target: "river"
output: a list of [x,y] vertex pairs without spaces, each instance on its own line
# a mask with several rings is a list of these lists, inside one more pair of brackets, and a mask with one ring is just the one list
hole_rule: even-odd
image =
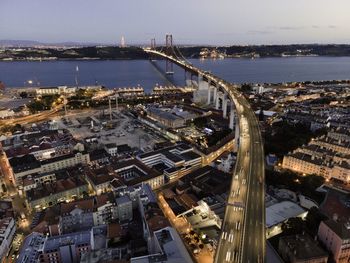
[[[29,86],[28,81],[31,80],[34,85],[46,86],[69,85],[75,85],[75,79],[77,74],[78,85],[103,85],[109,88],[120,87],[126,87],[142,85],[148,93],[157,83],[160,85],[166,85],[167,81],[162,73],[147,60],[117,60],[93,61],[79,60],[77,61],[60,61],[24,62],[20,61],[10,62],[0,62],[0,81],[3,81],[7,87],[18,87]],[[238,59],[208,60],[191,59],[191,63],[203,69],[208,70],[229,81],[237,83],[249,82],[258,83],[271,83],[314,80],[323,80],[350,79],[350,57],[283,57],[279,58]],[[184,71],[174,66],[175,74],[171,77],[174,84],[179,85],[184,85],[185,76]],[[159,68],[164,69],[164,61],[156,61]],[[75,71],[78,65],[79,70]]]

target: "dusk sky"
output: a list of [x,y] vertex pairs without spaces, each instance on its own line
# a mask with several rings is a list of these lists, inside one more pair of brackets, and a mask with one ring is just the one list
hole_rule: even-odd
[[149,43],[151,38],[155,37],[158,43],[164,43],[165,33],[172,33],[176,44],[211,44],[215,45],[246,44],[329,43],[350,43],[350,0],[197,0],[179,0],[175,1],[165,0],[50,0],[0,0],[0,39],[25,40],[35,40],[45,42],[57,42],[72,41],[83,42],[114,43],[119,44],[121,36],[125,36],[127,44]]

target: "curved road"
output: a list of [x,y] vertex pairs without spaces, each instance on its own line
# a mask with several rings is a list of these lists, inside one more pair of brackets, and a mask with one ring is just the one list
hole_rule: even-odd
[[[207,80],[215,83],[227,93],[230,99],[235,104],[238,117],[240,130],[239,145],[236,166],[232,175],[231,186],[226,208],[225,215],[222,226],[222,230],[215,256],[215,262],[219,263],[228,262],[233,262],[256,263],[265,262],[265,223],[264,182],[265,178],[264,169],[264,157],[263,144],[257,120],[255,115],[246,99],[238,90],[236,86],[206,71],[201,70],[186,62],[175,57],[153,50],[145,48],[144,51],[150,54],[156,55],[169,60],[181,67],[198,75],[202,75]],[[227,147],[225,144],[222,148]]]

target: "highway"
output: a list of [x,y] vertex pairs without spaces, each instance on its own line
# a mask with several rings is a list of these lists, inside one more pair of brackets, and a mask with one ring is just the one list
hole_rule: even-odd
[[[170,56],[158,51],[145,48],[144,51],[150,54],[156,55],[169,60],[181,67],[198,75],[202,75],[207,80],[215,83],[223,89],[235,105],[238,118],[240,131],[239,142],[236,165],[233,172],[230,190],[221,231],[221,234],[215,256],[214,262],[218,263],[227,262],[261,263],[266,261],[265,248],[265,209],[264,196],[265,192],[264,185],[265,178],[264,169],[264,157],[263,144],[259,128],[257,119],[248,102],[238,90],[236,86],[221,79],[206,71],[201,70],[183,60]],[[212,153],[207,156],[208,163],[217,155]],[[225,145],[221,148],[225,149]]]

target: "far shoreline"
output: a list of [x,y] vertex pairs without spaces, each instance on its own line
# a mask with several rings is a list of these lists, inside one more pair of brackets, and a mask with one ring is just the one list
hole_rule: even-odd
[[[249,57],[244,56],[236,57],[214,58],[207,58],[195,57],[185,58],[189,60],[194,59],[206,61],[227,60],[258,60],[270,58],[279,58],[283,59],[296,58],[350,58],[350,55],[287,55],[283,56],[271,56]],[[96,61],[131,61],[150,60],[146,57],[144,58],[70,58],[40,59],[10,59],[4,58],[6,59],[0,59],[0,62],[10,63],[13,62],[56,62],[63,61],[68,62],[73,61],[71,62],[78,61],[89,61],[87,62]]]

